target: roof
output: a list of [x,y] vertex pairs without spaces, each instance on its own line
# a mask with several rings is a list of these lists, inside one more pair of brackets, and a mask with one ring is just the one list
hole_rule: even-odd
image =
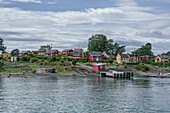
[[21,51],[20,54],[23,54],[28,52],[30,51]]
[[170,56],[164,55],[162,55],[161,58],[164,59],[170,59]]
[[106,51],[104,52],[108,55],[112,55],[111,52]]
[[45,52],[47,50],[45,49],[39,49],[38,52]]
[[50,50],[45,53],[43,54],[50,54],[56,52],[58,50]]
[[83,51],[83,49],[74,49],[74,51]]
[[102,53],[100,52],[93,52],[89,54],[92,56],[102,56]]
[[129,55],[127,54],[120,54],[121,57],[125,58],[129,58]]
[[38,51],[31,51],[34,53],[38,53]]
[[98,64],[93,64],[93,66],[97,66],[106,65],[106,63],[96,63]]

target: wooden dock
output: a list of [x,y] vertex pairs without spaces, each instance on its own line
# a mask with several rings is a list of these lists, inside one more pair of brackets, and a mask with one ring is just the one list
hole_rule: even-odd
[[134,74],[133,73],[132,71],[116,70],[106,70],[104,71],[100,71],[100,76],[107,77],[120,78],[132,78]]

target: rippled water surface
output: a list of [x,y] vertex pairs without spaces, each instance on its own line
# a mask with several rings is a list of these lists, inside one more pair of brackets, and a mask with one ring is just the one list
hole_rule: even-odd
[[151,113],[170,112],[170,79],[143,78],[125,79],[102,78],[96,77],[68,77],[50,78],[45,77],[41,78],[0,78],[0,112],[20,112],[24,113],[29,112],[53,112],[86,113],[111,113],[115,112],[119,113],[128,112],[142,112],[146,113],[147,112]]

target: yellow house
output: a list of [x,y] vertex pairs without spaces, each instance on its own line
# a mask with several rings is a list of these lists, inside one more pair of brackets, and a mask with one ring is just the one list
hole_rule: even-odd
[[39,49],[38,51],[38,55],[45,55],[43,54],[47,52],[47,50],[45,49]]
[[108,58],[112,58],[113,60],[114,57],[111,52],[104,51],[102,54],[106,57]]
[[131,63],[130,58],[131,57],[127,54],[118,54],[116,57],[116,62],[119,63],[123,63],[123,62],[127,63]]
[[170,62],[170,56],[164,55],[161,56],[159,55],[155,57],[155,62]]
[[0,55],[4,57],[3,58],[11,57],[12,55],[10,53],[6,52],[5,52]]

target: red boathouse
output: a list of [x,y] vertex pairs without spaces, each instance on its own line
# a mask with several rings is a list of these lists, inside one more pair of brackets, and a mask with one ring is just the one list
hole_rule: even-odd
[[105,64],[94,64],[93,66],[93,70],[97,70],[98,71],[106,69],[105,68]]

